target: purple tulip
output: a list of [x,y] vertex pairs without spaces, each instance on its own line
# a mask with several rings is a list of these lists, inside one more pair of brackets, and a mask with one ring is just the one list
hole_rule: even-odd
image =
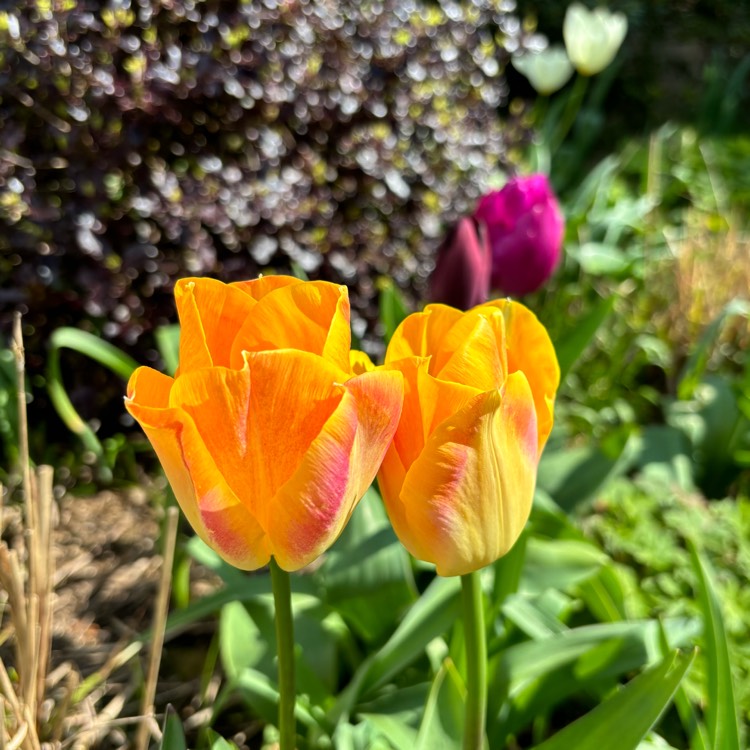
[[464,310],[486,301],[489,297],[491,265],[490,249],[486,227],[470,217],[463,217],[454,227],[438,249],[436,267],[430,279],[430,300],[442,303]]
[[487,226],[492,258],[491,286],[507,295],[519,296],[535,291],[543,285],[554,271],[559,261],[564,231],[564,221],[559,205],[546,176],[542,174],[514,177],[500,190],[485,194],[480,200],[473,217]]

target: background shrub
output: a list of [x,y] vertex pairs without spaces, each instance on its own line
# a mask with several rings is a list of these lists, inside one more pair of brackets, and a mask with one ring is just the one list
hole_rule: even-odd
[[[29,367],[40,408],[45,339],[56,326],[76,325],[101,334],[150,363],[158,359],[149,331],[174,317],[170,287],[177,276],[211,274],[226,280],[251,277],[267,266],[282,271],[295,267],[311,276],[348,284],[354,299],[354,331],[368,342],[373,327],[377,276],[386,273],[407,289],[418,290],[430,267],[430,254],[445,224],[470,208],[495,168],[508,163],[509,147],[524,138],[521,128],[496,117],[508,91],[503,74],[509,49],[523,43],[521,26],[504,3],[479,0],[470,3],[386,2],[160,2],[149,0],[102,5],[77,2],[28,2],[14,2],[0,13],[0,247],[1,324],[7,332],[12,309],[23,310]],[[84,415],[110,422],[99,410],[123,385],[81,364],[65,368],[71,396]]]

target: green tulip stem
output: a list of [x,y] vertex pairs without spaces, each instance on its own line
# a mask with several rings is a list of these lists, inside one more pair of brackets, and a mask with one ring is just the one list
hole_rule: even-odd
[[294,643],[290,578],[289,573],[281,569],[273,557],[270,563],[271,583],[275,608],[275,622],[277,646],[279,689],[279,750],[294,750],[296,742],[295,705]]
[[581,108],[589,83],[589,77],[578,74],[575,78],[573,86],[568,95],[560,121],[557,125],[556,132],[551,136],[549,145],[552,155],[557,151],[564,141],[571,129]]
[[484,744],[487,703],[486,677],[487,671],[487,653],[483,603],[479,571],[475,571],[462,576],[462,594],[467,666],[467,693],[463,750],[483,750]]

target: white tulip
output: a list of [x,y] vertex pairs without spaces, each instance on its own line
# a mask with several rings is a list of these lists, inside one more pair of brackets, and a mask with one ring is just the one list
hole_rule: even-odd
[[597,74],[612,62],[623,41],[627,31],[627,20],[623,13],[611,13],[605,8],[597,8],[591,11],[579,3],[573,3],[567,9],[563,27],[563,34],[568,56],[579,73],[588,76]]
[[512,59],[513,67],[527,78],[535,90],[542,95],[549,95],[560,89],[569,79],[573,71],[573,67],[564,49],[559,44],[537,52],[528,52],[522,56],[514,55]]

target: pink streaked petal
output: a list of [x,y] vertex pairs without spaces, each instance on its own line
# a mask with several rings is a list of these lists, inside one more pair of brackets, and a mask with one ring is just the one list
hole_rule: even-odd
[[498,299],[473,309],[482,312],[489,309],[498,309],[505,319],[505,325],[508,365],[508,372],[523,371],[531,387],[537,412],[539,449],[541,452],[551,431],[553,423],[555,395],[560,381],[560,371],[554,348],[546,330],[533,313],[522,304],[506,299]]
[[306,453],[299,469],[274,500],[274,511],[269,529],[274,555],[280,566],[287,570],[295,570],[313,561],[335,541],[359,501],[371,484],[390,444],[398,423],[403,395],[403,379],[400,373],[379,369],[353,378],[346,383],[342,400]]
[[408,548],[407,540],[415,535],[412,528],[419,531],[421,549],[409,550],[436,564],[440,575],[460,575],[480,568],[506,553],[516,541],[528,517],[532,503],[538,457],[536,417],[531,391],[524,374],[517,373],[508,377],[503,389],[481,394],[462,410],[441,424],[428,441],[422,453],[407,472],[401,493],[406,519],[405,530],[393,526]]
[[242,569],[257,569],[269,560],[268,545],[259,526],[237,499],[217,470],[201,439],[190,416],[181,409],[141,405],[138,400],[147,389],[140,389],[142,376],[138,376],[131,398],[126,400],[127,409],[141,425],[154,448],[177,500],[192,527],[203,541],[216,550],[225,560]]
[[319,356],[298,350],[279,350],[246,354],[250,376],[250,419],[248,429],[247,456],[253,458],[254,476],[250,485],[257,495],[258,517],[264,528],[268,529],[276,509],[272,502],[277,493],[296,473],[311,445],[336,410],[344,395],[338,369]]
[[410,526],[406,505],[402,499],[402,488],[406,476],[406,472],[396,447],[392,443],[385,456],[378,474],[378,486],[392,525],[402,543],[413,556],[422,560],[428,560],[432,557],[429,545],[425,541],[423,530]]
[[206,452],[211,456],[216,468],[232,488],[234,493],[246,503],[249,512],[257,513],[256,502],[262,490],[258,476],[263,459],[262,455],[248,451],[248,439],[250,414],[251,381],[249,369],[235,370],[215,367],[187,373],[177,378],[170,395],[170,406],[181,409],[190,416]]
[[196,531],[203,530],[206,543],[218,552],[222,558],[234,566],[244,570],[254,570],[268,563],[270,559],[270,548],[266,534],[256,519],[232,489],[216,466],[191,418],[186,415],[180,438],[183,462],[193,483],[200,525],[195,527]]
[[357,501],[355,484],[352,480],[352,453],[358,427],[356,405],[351,394],[344,392],[338,407],[306,451],[296,472],[281,488],[272,501],[272,512],[268,513],[267,526],[273,556],[281,568],[288,571],[294,571],[314,561],[338,536]]
[[358,426],[353,458],[353,467],[358,498],[362,496],[372,483],[395,434],[401,415],[404,397],[404,379],[401,372],[378,368],[352,378],[345,383],[345,388],[355,398]]

